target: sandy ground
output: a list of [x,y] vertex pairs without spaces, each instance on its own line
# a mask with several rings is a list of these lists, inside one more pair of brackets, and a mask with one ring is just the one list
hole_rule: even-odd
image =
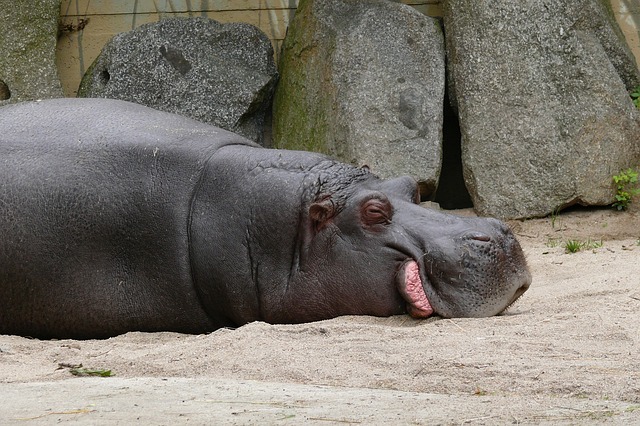
[[[640,424],[640,212],[618,213],[608,210],[580,210],[550,218],[511,223],[527,255],[534,279],[531,290],[504,315],[482,319],[442,319],[414,320],[406,316],[388,318],[350,317],[294,326],[253,323],[235,330],[223,329],[207,335],[184,335],[169,333],[132,333],[101,341],[42,341],[12,336],[0,336],[0,424],[43,424],[67,422],[85,424],[122,424],[137,421],[142,424],[506,424]],[[74,377],[66,364],[113,371],[113,377]],[[570,239],[603,243],[602,247],[586,248],[575,254],[566,254],[563,244]]]

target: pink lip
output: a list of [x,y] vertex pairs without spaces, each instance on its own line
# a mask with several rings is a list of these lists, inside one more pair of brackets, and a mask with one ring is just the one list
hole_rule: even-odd
[[424,291],[423,284],[421,279],[417,262],[412,260],[408,262],[404,265],[404,279],[399,282],[399,289],[407,304],[407,311],[413,318],[425,318],[432,315],[434,311]]

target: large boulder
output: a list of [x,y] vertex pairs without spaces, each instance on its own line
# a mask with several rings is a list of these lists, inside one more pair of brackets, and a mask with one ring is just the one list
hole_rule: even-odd
[[408,174],[421,181],[423,193],[433,192],[440,172],[444,84],[444,41],[439,23],[408,6],[383,0],[344,0],[326,1],[302,0],[288,31],[282,50],[280,66],[281,77],[274,100],[273,138],[276,147],[324,152],[356,165],[367,165],[377,174],[384,177]]
[[606,11],[597,0],[527,0],[515,2],[511,0],[482,1],[448,0],[443,4],[450,80],[459,114],[462,137],[462,152],[465,180],[476,210],[481,214],[507,218],[543,216],[570,205],[607,205],[614,201],[613,175],[622,169],[640,164],[640,117],[632,103],[615,60],[611,59],[610,52],[624,50],[624,45],[603,47],[602,35],[610,21]]
[[131,31],[117,35],[110,40],[83,77],[78,94],[81,97],[101,97],[125,100],[145,105],[156,109],[179,114],[235,132],[255,141],[261,142],[266,111],[270,105],[277,78],[272,46],[267,36],[254,26],[243,23],[222,24],[214,20],[203,18],[176,18],[143,25]]
[[37,99],[62,97],[63,93],[55,64],[55,52],[57,40],[60,0],[44,0],[35,2],[30,0],[17,0],[10,2],[5,2],[0,9],[0,106],[5,104]]

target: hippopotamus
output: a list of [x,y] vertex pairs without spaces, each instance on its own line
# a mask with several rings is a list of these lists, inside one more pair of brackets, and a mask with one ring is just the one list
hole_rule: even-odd
[[365,167],[355,167],[316,153],[264,148],[236,134],[180,116],[121,101],[105,99],[54,99],[4,106],[0,114],[0,333],[46,338],[103,338],[131,331],[205,333],[223,327],[236,327],[256,320],[271,323],[302,323],[348,315],[392,316],[407,313],[414,317],[482,317],[500,314],[525,292],[532,282],[521,247],[506,224],[491,218],[460,217],[420,206],[416,181],[408,176],[382,180]]

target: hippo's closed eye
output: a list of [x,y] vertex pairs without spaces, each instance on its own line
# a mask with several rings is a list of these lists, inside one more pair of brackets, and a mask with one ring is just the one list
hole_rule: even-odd
[[368,199],[362,202],[360,209],[361,213],[361,220],[363,225],[368,228],[374,227],[377,225],[385,225],[390,223],[393,213],[393,207],[387,198],[381,195],[379,195]]

